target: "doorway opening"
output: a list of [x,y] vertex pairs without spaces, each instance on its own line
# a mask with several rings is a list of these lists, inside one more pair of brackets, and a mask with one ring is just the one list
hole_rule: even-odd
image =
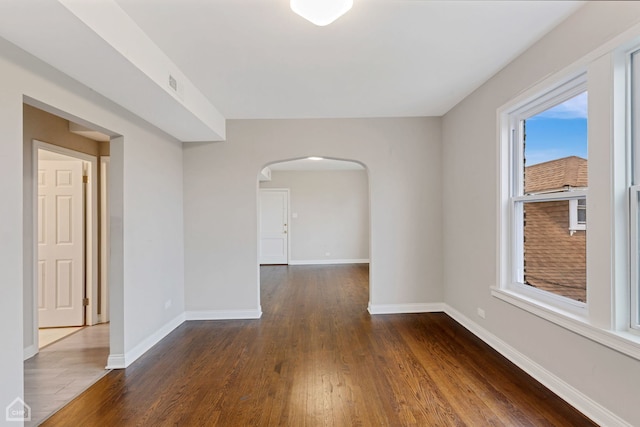
[[286,266],[356,264],[370,264],[370,195],[368,171],[364,165],[355,161],[314,157],[269,163],[258,173],[258,248],[259,270],[264,270],[264,266],[277,264]]
[[[32,417],[41,421],[105,374],[110,345],[109,340],[109,221],[108,186],[110,136],[88,128],[36,107],[23,104],[23,130],[25,161],[25,191],[24,204],[25,218],[31,217],[31,228],[26,220],[25,239],[32,243],[25,246],[24,318],[25,353],[25,397],[32,409]],[[69,375],[73,375],[74,381],[68,381]]]

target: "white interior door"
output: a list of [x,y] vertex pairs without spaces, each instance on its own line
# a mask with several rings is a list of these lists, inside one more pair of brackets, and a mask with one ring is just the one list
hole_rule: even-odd
[[84,279],[83,186],[83,164],[81,160],[73,160],[68,161],[54,160],[39,160],[38,165],[38,305],[40,327],[80,326],[84,325],[84,309],[83,305],[84,287]]
[[286,189],[260,189],[260,264],[288,264],[288,217],[289,191]]

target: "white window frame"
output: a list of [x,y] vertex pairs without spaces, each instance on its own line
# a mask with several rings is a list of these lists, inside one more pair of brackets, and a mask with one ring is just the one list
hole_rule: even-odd
[[630,329],[640,331],[640,263],[638,259],[640,255],[640,235],[638,234],[640,230],[640,219],[638,215],[640,212],[639,206],[640,202],[640,185],[634,185],[629,188],[630,224]]
[[502,114],[502,126],[509,126],[506,135],[507,140],[501,143],[508,144],[509,150],[508,156],[505,160],[509,178],[508,189],[509,193],[508,202],[508,231],[507,242],[510,252],[507,263],[507,280],[502,280],[502,288],[512,291],[528,299],[542,303],[546,306],[586,317],[588,304],[533,287],[524,283],[524,269],[523,207],[525,203],[568,200],[572,201],[587,197],[587,189],[538,194],[524,194],[524,157],[522,139],[522,122],[586,91],[587,87],[586,72],[576,76],[540,93],[535,97],[520,105],[508,110]]
[[640,105],[640,49],[629,53],[629,75],[628,82],[630,97],[628,117],[630,133],[631,173],[629,191],[629,247],[630,259],[629,263],[630,291],[630,306],[629,327],[635,331],[640,331],[640,258],[640,216],[640,210],[638,205],[640,201],[640,108],[635,108]]
[[[578,213],[580,204],[579,201],[582,200],[586,201],[586,197],[585,199],[569,199],[569,221],[569,229],[572,235],[574,231],[586,230],[586,222],[580,222]],[[586,209],[586,206],[583,208]]]

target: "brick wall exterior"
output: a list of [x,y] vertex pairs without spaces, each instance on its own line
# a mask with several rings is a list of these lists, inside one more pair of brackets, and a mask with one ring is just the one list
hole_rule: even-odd
[[525,212],[524,241],[525,283],[576,300],[586,302],[586,231],[575,231],[572,236],[569,230],[569,201],[556,201],[552,202],[525,203]]

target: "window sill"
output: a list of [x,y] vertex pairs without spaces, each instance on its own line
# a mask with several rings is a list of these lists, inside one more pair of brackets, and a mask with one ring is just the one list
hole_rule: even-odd
[[513,291],[492,287],[492,295],[499,299],[524,310],[593,341],[610,348],[640,361],[640,336],[628,331],[618,331],[606,330],[598,328],[589,324],[587,319],[583,317],[540,302],[522,295]]

